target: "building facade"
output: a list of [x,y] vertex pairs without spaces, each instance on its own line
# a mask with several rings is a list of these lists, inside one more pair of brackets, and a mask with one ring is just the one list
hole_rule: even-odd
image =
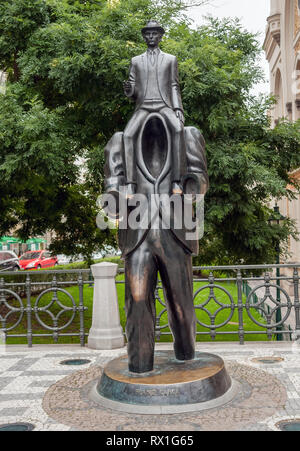
[[[287,119],[293,121],[300,119],[300,0],[270,0],[270,15],[267,19],[266,37],[264,43],[264,48],[270,69],[270,88],[271,92],[277,99],[277,104],[271,112],[272,127],[275,126],[279,118],[285,117]],[[300,197],[298,194],[295,200],[281,199],[278,203],[281,214],[295,220],[300,231]],[[296,263],[300,262],[300,243],[291,238],[289,242],[289,250],[290,256],[288,260],[290,262]],[[295,178],[300,179],[300,168],[292,173]]]

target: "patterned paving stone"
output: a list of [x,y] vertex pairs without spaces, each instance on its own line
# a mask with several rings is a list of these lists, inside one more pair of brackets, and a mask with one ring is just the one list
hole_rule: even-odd
[[21,359],[13,365],[8,368],[8,371],[25,371],[29,368],[40,359],[36,358],[24,358],[22,359]]
[[4,389],[4,388],[12,382],[12,379],[10,378],[4,377],[0,377],[0,390]]
[[45,376],[51,376],[62,377],[67,374],[70,374],[74,372],[74,367],[73,369],[69,368],[65,369],[61,369],[61,365],[57,370],[51,370],[41,371],[43,370],[37,371],[25,371],[22,375],[23,377],[27,376],[31,376],[37,378]]
[[30,384],[29,387],[48,387],[53,384],[53,380],[44,380],[38,381],[40,380],[36,381],[35,381]]
[[112,411],[89,399],[89,394],[93,381],[98,380],[102,372],[102,367],[93,366],[86,370],[79,371],[71,376],[67,377],[55,384],[47,391],[43,401],[43,407],[47,414],[58,421],[82,430],[102,430],[111,431],[119,429],[128,431],[132,430],[158,430],[179,431],[208,430],[239,430],[249,423],[265,419],[284,407],[286,402],[286,391],[282,384],[274,377],[260,370],[233,362],[227,362],[226,366],[231,376],[241,384],[241,390],[237,397],[231,402],[222,407],[204,412],[185,413],[183,418],[182,414],[164,415],[131,415]]
[[36,400],[41,398],[41,392],[37,392],[39,393],[28,393],[6,394],[0,393],[0,403],[2,403],[6,401],[11,401],[18,400],[22,401],[23,400]]
[[[25,356],[21,354],[19,355],[14,355],[16,354],[10,355],[7,353],[9,352],[2,353],[0,353],[0,359],[6,359],[4,360],[13,359],[17,360],[19,359],[23,359],[24,357]],[[2,361],[1,364],[2,366]]]
[[15,417],[18,415],[22,415],[26,412],[27,408],[15,407],[17,408],[5,408],[0,410],[0,419],[2,416],[6,417],[10,416],[11,417]]
[[[247,343],[242,347],[236,343],[217,343],[199,343],[198,351],[218,353],[242,381],[242,390],[230,404],[217,411],[210,411],[180,415],[163,415],[156,419],[151,416],[123,414],[96,406],[87,401],[86,396],[87,379],[82,379],[82,374],[88,372],[89,377],[94,378],[98,377],[107,362],[126,353],[126,349],[99,351],[73,346],[35,346],[30,349],[24,346],[8,347],[0,356],[0,423],[7,423],[19,421],[33,423],[36,431],[102,430],[115,431],[181,431],[186,430],[194,431],[217,430],[278,431],[277,422],[300,417],[300,346],[293,343],[274,342],[268,343]],[[83,358],[91,360],[91,364],[82,368],[61,366],[59,362],[69,358]],[[285,360],[273,366],[253,363],[253,358],[278,356]],[[50,410],[45,407],[46,398],[54,388],[59,396],[57,405],[55,399],[51,399]],[[155,349],[172,349],[171,344],[157,344]],[[67,410],[68,403],[72,404],[76,409]],[[65,401],[61,397],[67,390]]]

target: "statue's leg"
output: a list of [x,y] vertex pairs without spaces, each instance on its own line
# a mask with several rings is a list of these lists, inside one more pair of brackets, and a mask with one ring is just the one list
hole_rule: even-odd
[[148,245],[146,238],[140,246],[125,259],[125,278],[126,282],[125,303],[127,320],[126,327],[126,334],[128,342],[127,346],[128,352],[128,362],[129,370],[133,372],[140,373],[151,371],[153,369],[154,357],[155,333],[155,298],[154,294],[157,280],[157,269],[155,260]]
[[124,154],[126,177],[126,184],[136,184],[136,165],[135,144],[138,134],[143,123],[149,113],[144,109],[138,109],[133,115],[129,121],[124,131],[123,137],[124,143]]
[[158,264],[159,270],[166,295],[169,324],[174,338],[174,347],[175,355],[178,360],[190,360],[194,358],[195,352],[196,324],[196,318],[193,300],[192,257],[183,247],[174,240],[172,233],[168,230],[161,230],[161,254],[158,260]]
[[177,117],[175,113],[172,109],[166,107],[162,109],[161,108],[160,113],[164,118],[171,133],[172,145],[172,182],[180,183],[182,177],[186,172],[187,165],[186,160],[186,153],[185,142],[184,127],[181,121]]

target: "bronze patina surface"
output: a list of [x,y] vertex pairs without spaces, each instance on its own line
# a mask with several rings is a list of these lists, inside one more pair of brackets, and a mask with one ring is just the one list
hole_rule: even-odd
[[153,384],[160,385],[172,384],[188,382],[200,380],[215,376],[218,373],[224,368],[224,362],[220,357],[210,354],[204,353],[198,354],[195,359],[188,362],[184,362],[176,360],[171,353],[156,352],[155,357],[155,363],[153,371],[141,374],[134,373],[130,372],[126,366],[128,362],[128,357],[126,356],[113,360],[106,366],[104,371],[107,377],[127,383],[153,385]]
[[[193,300],[192,255],[198,255],[198,238],[196,225],[183,223],[180,227],[176,225],[188,210],[184,200],[184,195],[205,195],[209,185],[204,138],[197,128],[184,125],[184,116],[178,76],[177,58],[160,50],[159,45],[165,30],[154,20],[150,20],[142,31],[147,48],[145,53],[132,57],[128,79],[124,84],[124,94],[135,102],[135,110],[124,131],[115,133],[106,146],[105,185],[107,194],[111,194],[114,200],[111,217],[119,220],[118,242],[125,262],[125,290],[126,330],[129,371],[138,374],[153,370],[155,339],[155,292],[158,272],[161,278],[168,310],[168,322],[174,338],[174,353],[177,360],[188,361],[195,357],[196,318]],[[134,204],[142,198],[146,200],[138,215],[140,219],[134,225],[127,221]],[[168,205],[172,195],[176,196],[178,208]],[[158,218],[157,228],[150,218]],[[150,207],[153,196],[159,200]]]
[[100,381],[97,387],[97,391],[102,397],[115,401],[132,404],[153,406],[197,404],[215,399],[224,395],[231,388],[231,380],[227,372],[222,358],[212,354],[196,352],[195,359],[183,362],[176,359],[171,351],[161,351],[155,353],[154,368],[151,372],[140,374],[133,373],[128,370],[128,357],[124,356],[112,361],[105,367]]

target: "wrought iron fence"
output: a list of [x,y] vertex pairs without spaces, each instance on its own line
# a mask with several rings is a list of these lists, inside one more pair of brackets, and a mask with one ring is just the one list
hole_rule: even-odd
[[[196,311],[201,312],[197,316],[198,330],[196,335],[207,335],[214,339],[219,335],[237,335],[240,344],[244,344],[246,335],[264,335],[269,339],[300,339],[299,269],[300,265],[286,264],[284,265],[259,265],[237,266],[203,267],[194,267],[194,272],[209,271],[209,276],[205,278],[194,278],[194,288],[197,283],[202,285],[194,290],[194,303]],[[160,284],[156,291],[156,298],[163,308],[156,318],[156,335],[158,340],[163,335],[170,334],[168,321],[163,322],[162,318],[167,309],[164,297],[159,294],[159,290],[164,290]],[[283,275],[273,275],[273,271],[278,268],[291,273]],[[254,330],[245,326],[245,321],[258,327]],[[218,315],[227,312],[227,318],[222,317],[218,322]],[[234,284],[234,290],[227,289],[225,284]],[[235,325],[235,330],[225,330],[228,325]],[[212,302],[216,303],[214,309],[209,308]],[[205,314],[207,322],[200,317]],[[237,321],[231,322],[235,314]],[[283,284],[287,284],[289,286],[284,289]],[[221,292],[223,296],[218,295],[216,291]],[[215,277],[214,273],[222,273]],[[248,283],[254,284],[252,289]]]
[[[198,326],[197,335],[213,338],[231,335],[243,345],[249,335],[264,335],[268,340],[275,337],[300,339],[299,265],[287,264],[285,265],[267,265],[204,267],[194,267],[194,301]],[[85,325],[85,315],[87,308],[84,297],[84,284],[92,288],[91,270],[81,270],[10,272],[0,273],[0,330],[7,337],[26,337],[28,346],[32,346],[33,337],[49,337],[58,342],[59,337],[74,336],[79,337],[80,345],[84,346],[88,331]],[[159,281],[156,290],[157,307],[156,328],[156,339],[160,340],[166,335],[170,335],[165,298],[162,285]],[[272,274],[277,267],[284,271],[284,275]],[[17,331],[23,321],[27,324],[22,332]],[[43,332],[33,330],[33,320]],[[124,280],[118,280],[116,284],[123,284]],[[69,287],[74,287],[75,292],[71,293]]]
[[[16,337],[26,337],[30,348],[34,337],[51,337],[56,344],[59,338],[65,336],[78,336],[82,347],[84,346],[86,333],[84,325],[84,314],[87,308],[84,304],[83,288],[85,284],[91,285],[90,270],[45,270],[40,271],[8,272],[0,273],[0,329],[5,335],[5,339]],[[77,331],[65,332],[74,321],[76,315],[79,315],[79,327]],[[21,324],[25,316],[26,322],[25,332],[15,332]],[[76,296],[72,295],[65,287],[71,287],[77,286]],[[35,320],[37,327],[47,332],[34,332],[32,326]]]

